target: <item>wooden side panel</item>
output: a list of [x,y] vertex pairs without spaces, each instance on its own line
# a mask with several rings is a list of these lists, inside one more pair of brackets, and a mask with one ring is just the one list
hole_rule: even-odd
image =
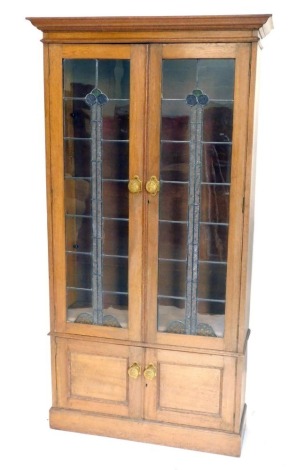
[[245,399],[246,380],[247,368],[247,352],[245,352],[245,355],[240,355],[237,360],[236,379],[236,394],[235,403],[236,401],[235,410],[235,432],[239,432],[243,417],[246,408]]
[[196,354],[157,350],[148,350],[146,357],[146,364],[154,364],[157,370],[157,376],[151,381],[147,381],[145,400],[145,415],[150,419],[179,424],[212,428],[217,428],[225,430],[232,430],[234,422],[234,389],[236,362],[235,358],[214,355]]
[[254,129],[256,133],[257,121],[257,114],[255,111],[255,103],[258,98],[258,86],[256,89],[256,74],[258,76],[258,45],[253,43],[252,48],[251,57],[250,80],[249,108],[248,113],[248,120],[247,124],[248,128],[247,155],[246,166],[246,175],[244,197],[244,222],[243,237],[242,260],[241,294],[240,307],[241,316],[240,314],[238,341],[238,351],[242,352],[244,348],[249,326],[250,300],[251,284],[252,262],[253,239],[254,223],[254,204],[256,161],[256,152],[254,134]]
[[139,379],[131,379],[128,375],[128,369],[131,361],[141,363],[142,355],[142,348],[131,348],[127,346],[122,346],[92,342],[88,341],[68,340],[61,338],[57,338],[57,357],[56,361],[58,405],[59,407],[119,415],[139,417],[141,413],[141,402],[142,392]]

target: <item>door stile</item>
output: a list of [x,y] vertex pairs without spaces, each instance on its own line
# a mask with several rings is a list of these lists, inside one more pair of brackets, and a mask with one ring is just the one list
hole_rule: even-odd
[[136,364],[140,366],[140,374],[137,378],[133,378],[128,376],[128,407],[129,417],[137,419],[143,419],[144,417],[143,402],[144,404],[144,381],[143,377],[144,363],[145,354],[144,349],[140,347],[128,346],[129,356],[129,360],[128,364],[129,368],[132,364]]
[[54,279],[53,275],[54,271],[53,264],[53,241],[52,218],[52,193],[51,170],[51,151],[52,153],[51,145],[50,130],[51,126],[50,117],[50,105],[51,93],[49,80],[50,70],[49,49],[49,45],[44,45],[44,76],[45,78],[44,83],[45,87],[44,91],[45,99],[45,131],[46,139],[45,137],[46,153],[46,187],[47,209],[48,242],[49,272],[50,319],[50,331],[54,330],[55,319],[54,296]]
[[142,190],[138,193],[130,193],[129,198],[129,279],[128,283],[129,287],[129,339],[139,341],[143,338],[143,274],[144,270],[143,255],[143,207],[144,177],[143,164],[145,152],[146,118],[146,90],[147,74],[139,71],[146,71],[147,51],[147,45],[133,45],[131,52],[131,60],[130,119],[129,180],[138,177],[142,184]]
[[58,45],[49,45],[49,52],[50,98],[49,106],[50,120],[50,146],[53,151],[51,151],[51,186],[50,190],[51,194],[51,228],[52,244],[53,276],[54,280],[53,291],[53,306],[55,313],[54,331],[61,332],[65,330],[66,303],[65,294],[65,273],[66,269],[65,262],[65,235],[64,212],[64,181],[63,176],[64,172],[63,155],[63,119],[62,96],[62,47]]
[[234,96],[233,137],[231,179],[231,192],[230,197],[229,220],[228,254],[226,296],[225,331],[225,349],[231,351],[237,350],[237,339],[239,319],[241,315],[240,306],[240,292],[242,261],[243,227],[243,207],[245,180],[246,162],[246,153],[247,149],[245,144],[248,138],[247,131],[247,125],[249,106],[249,92],[250,78],[247,73],[249,66],[251,55],[251,44],[238,44],[236,47],[235,91]]
[[[159,207],[159,194],[151,195],[146,191],[145,202],[147,218],[145,229],[146,237],[145,242],[147,247],[146,252],[146,277],[145,281],[147,286],[145,302],[145,337],[147,342],[155,342],[157,333],[157,300],[158,278],[158,229]],[[148,121],[146,183],[154,175],[159,181],[160,140],[161,120],[161,111],[162,55],[162,45],[151,45],[149,55],[149,72],[148,95]]]

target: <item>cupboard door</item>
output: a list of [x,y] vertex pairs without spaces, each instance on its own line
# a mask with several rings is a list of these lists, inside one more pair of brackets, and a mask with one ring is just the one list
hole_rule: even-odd
[[56,330],[76,333],[137,340],[141,334],[141,304],[139,300],[141,294],[142,276],[140,267],[142,263],[142,193],[129,192],[128,183],[136,177],[142,179],[144,129],[140,117],[144,115],[145,97],[145,74],[139,74],[140,69],[145,69],[146,46],[112,45],[55,46],[51,45],[49,69],[53,91],[50,96],[51,132],[52,147],[51,166],[53,254],[55,263],[54,303],[56,307]]
[[56,371],[57,395],[57,403],[58,407],[116,415],[136,418],[141,417],[142,387],[141,376],[132,377],[128,375],[129,368],[136,363],[141,367],[143,354],[141,348],[103,344],[89,341],[69,340],[57,337],[56,341],[57,367]]
[[149,339],[166,344],[206,346],[221,349],[226,346],[231,348],[237,337],[236,327],[239,307],[243,216],[242,210],[245,169],[247,128],[246,121],[249,91],[249,78],[246,72],[250,57],[250,47],[244,44],[208,45],[201,44],[189,45],[152,45],[150,58],[149,119],[149,160],[147,174],[148,180],[152,177],[159,181],[159,190],[157,194],[148,194],[148,266],[147,329]]
[[228,430],[232,430],[234,423],[234,386],[236,367],[235,358],[223,356],[156,350],[148,349],[146,353],[146,368],[155,368],[155,377],[146,380],[145,395],[145,417],[149,419],[172,423]]

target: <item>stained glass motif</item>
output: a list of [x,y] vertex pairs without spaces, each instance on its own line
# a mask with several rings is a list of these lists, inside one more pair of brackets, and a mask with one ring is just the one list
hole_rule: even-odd
[[96,104],[101,105],[103,105],[107,103],[108,101],[108,97],[97,88],[94,88],[91,92],[87,94],[85,98],[85,102],[91,107]]
[[197,89],[193,90],[192,94],[188,95],[187,94],[186,101],[189,106],[194,106],[198,104],[202,106],[203,106],[207,105],[209,101],[209,97],[205,94],[200,89]]

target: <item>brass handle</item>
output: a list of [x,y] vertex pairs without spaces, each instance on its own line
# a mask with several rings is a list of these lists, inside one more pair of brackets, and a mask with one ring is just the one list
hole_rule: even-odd
[[151,178],[147,181],[146,186],[146,188],[147,192],[153,196],[154,196],[159,192],[160,188],[160,184],[158,180],[155,176],[151,176]]
[[141,376],[141,368],[139,364],[135,362],[129,367],[128,372],[129,377],[136,379],[140,374]]
[[144,377],[148,380],[152,380],[156,377],[157,373],[156,367],[152,364],[149,364],[144,371]]
[[142,182],[136,174],[129,182],[128,184],[128,188],[131,193],[136,194],[141,192],[142,190]]

